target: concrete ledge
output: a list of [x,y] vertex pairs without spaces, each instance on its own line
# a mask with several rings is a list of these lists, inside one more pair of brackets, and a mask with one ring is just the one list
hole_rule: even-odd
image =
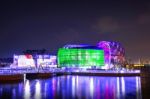
[[82,72],[65,72],[59,73],[61,72],[55,74],[58,75],[83,75],[87,76],[85,75],[90,76],[140,76],[140,73],[96,73]]
[[26,76],[27,79],[33,79],[44,78],[48,78],[52,76],[54,74],[50,73],[27,73]]

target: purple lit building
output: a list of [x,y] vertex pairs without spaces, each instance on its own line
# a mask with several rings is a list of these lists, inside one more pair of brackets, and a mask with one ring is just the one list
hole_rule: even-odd
[[104,50],[105,64],[105,68],[108,69],[112,68],[113,67],[116,65],[123,65],[123,64],[125,60],[125,51],[121,44],[119,42],[109,41],[100,41],[97,46],[100,48],[102,48]]
[[[96,66],[96,68],[105,69],[111,69],[111,68],[123,66],[125,59],[125,51],[121,44],[119,42],[109,41],[100,41],[96,46],[86,45],[81,44],[83,45],[68,44],[58,50],[58,58],[57,56],[58,63],[58,67],[71,67],[71,68],[75,67],[79,67],[92,68],[92,66]],[[102,51],[104,52],[99,52]],[[103,61],[104,58],[104,63]]]

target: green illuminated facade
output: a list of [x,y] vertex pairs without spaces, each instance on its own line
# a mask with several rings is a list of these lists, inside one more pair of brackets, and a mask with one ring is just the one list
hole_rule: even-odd
[[104,66],[104,51],[99,49],[77,49],[73,48],[73,49],[60,48],[58,52],[58,67],[89,67],[93,66],[100,67]]

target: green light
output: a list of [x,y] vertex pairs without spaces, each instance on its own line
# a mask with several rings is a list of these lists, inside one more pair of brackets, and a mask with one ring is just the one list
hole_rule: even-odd
[[61,67],[84,67],[97,66],[99,67],[104,66],[104,52],[103,50],[91,49],[70,49],[60,48],[58,52],[58,66]]

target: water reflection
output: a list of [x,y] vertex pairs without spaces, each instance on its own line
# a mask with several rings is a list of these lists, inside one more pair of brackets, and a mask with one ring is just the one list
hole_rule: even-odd
[[30,90],[30,87],[29,80],[26,80],[24,87],[25,85],[24,89],[25,87],[24,92],[24,99],[29,99],[31,95],[30,92],[31,94]]
[[[23,99],[21,98],[27,99],[31,99],[29,98],[36,99],[56,99],[60,98],[65,99],[101,99],[128,99],[126,98],[133,99],[141,99],[142,97],[141,92],[141,88],[140,77],[107,77],[89,76],[57,76],[59,77],[55,77],[47,79],[27,80],[24,82],[23,82],[16,84],[0,84],[0,98],[7,98],[12,99],[10,98],[17,99],[15,98]],[[7,92],[7,96],[6,94]]]
[[[122,95],[123,97],[122,98],[124,99],[125,97],[125,84],[124,77],[121,77],[121,84],[122,88],[121,86],[122,91]],[[119,98],[120,98],[120,97],[119,96]]]
[[35,86],[35,97],[34,95],[35,99],[41,99],[41,86],[39,80],[37,80]]

